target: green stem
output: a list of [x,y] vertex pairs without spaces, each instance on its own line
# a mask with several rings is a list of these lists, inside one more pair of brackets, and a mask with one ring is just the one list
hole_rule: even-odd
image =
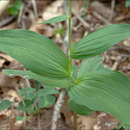
[[69,12],[68,16],[69,18],[68,17],[69,25],[69,40],[68,38],[69,44],[69,53],[68,51],[69,62],[70,76],[72,76],[72,59],[70,55],[72,51],[71,40],[71,23],[72,9],[72,1],[70,0],[68,0]]

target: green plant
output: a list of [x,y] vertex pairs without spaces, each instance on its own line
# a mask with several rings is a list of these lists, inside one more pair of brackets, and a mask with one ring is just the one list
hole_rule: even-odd
[[65,32],[64,31],[64,27],[61,26],[60,28],[56,29],[53,31],[53,35],[56,36],[57,34],[61,34],[59,35],[64,36]]
[[16,0],[8,9],[8,13],[12,15],[17,15],[18,14],[20,9],[22,5],[22,1],[20,0]]
[[43,89],[38,89],[26,87],[26,88],[22,89],[19,91],[19,95],[23,98],[23,101],[20,102],[18,106],[18,109],[24,112],[31,113],[29,114],[34,114],[39,113],[39,112],[41,108],[45,108],[50,106],[55,103],[55,97],[51,95],[54,94],[58,94],[58,91],[53,88],[53,89],[51,88],[50,90],[50,87],[47,87]]
[[[103,67],[102,63],[102,58],[98,55],[102,53],[117,43],[125,39],[130,37],[130,24],[115,24],[104,27],[100,29],[95,32],[90,34],[79,41],[72,46],[71,43],[71,0],[68,0],[69,6],[69,16],[66,16],[65,19],[67,18],[69,22],[69,51],[67,57],[60,48],[51,40],[41,35],[31,31],[21,30],[0,30],[0,50],[5,52],[23,64],[29,71],[11,70],[4,70],[3,73],[6,74],[12,74],[24,76],[23,78],[34,79],[45,85],[48,85],[54,87],[64,88],[68,93],[70,105],[75,112],[81,114],[87,114],[94,110],[103,111],[111,114],[120,120],[121,124],[126,128],[130,128],[130,120],[129,116],[130,112],[130,80],[120,72],[114,71],[108,69]],[[87,59],[83,61],[79,71],[76,67],[72,66],[72,59]],[[58,22],[58,18],[56,18],[56,22]],[[61,22],[61,15],[59,20]]]
[[130,6],[130,0],[126,0],[125,2],[125,6],[128,7]]
[[[52,95],[60,93],[54,88],[48,86],[44,86],[44,89],[42,88],[37,87],[35,88],[26,87],[22,89],[19,92],[20,97],[21,95],[22,100],[23,101],[19,102],[17,109],[23,112],[25,112],[31,115],[37,114],[39,113],[41,108],[45,108],[50,106],[54,104],[55,102],[55,97]],[[9,108],[14,103],[8,100],[1,100],[0,103],[0,110],[4,110]],[[26,119],[26,116],[16,116],[17,120],[22,120]]]

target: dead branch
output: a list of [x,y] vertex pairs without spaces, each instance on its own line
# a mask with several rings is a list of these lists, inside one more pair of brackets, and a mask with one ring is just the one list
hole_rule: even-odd
[[93,15],[99,19],[106,24],[112,24],[110,22],[98,13],[94,11],[93,14]]
[[87,30],[90,26],[81,16],[77,14],[72,10],[72,12],[75,16],[82,24]]
[[61,90],[59,97],[54,107],[54,110],[52,119],[52,123],[51,130],[56,130],[57,128],[57,122],[60,117],[60,110],[64,101],[64,98],[66,94],[66,90],[62,89],[64,90]]
[[0,22],[0,27],[2,27],[9,24],[13,21],[15,20],[16,16],[10,16],[10,17],[1,21]]
[[114,14],[113,16],[115,5],[116,1],[114,0],[112,0],[111,3],[111,14],[109,18],[109,21],[112,21]]

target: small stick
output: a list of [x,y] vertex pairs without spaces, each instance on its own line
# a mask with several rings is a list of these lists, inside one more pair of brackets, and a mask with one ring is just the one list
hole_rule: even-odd
[[23,3],[20,9],[20,11],[18,17],[17,23],[18,25],[21,21],[23,16],[24,7],[24,4]]
[[120,56],[118,56],[113,66],[112,65],[112,70],[116,70],[121,61],[122,57]]
[[41,124],[40,120],[41,116],[40,118],[40,112],[38,115],[38,130],[43,130],[41,128]]
[[111,14],[109,18],[109,21],[112,21],[113,17],[114,10],[115,6],[115,0],[112,0],[111,3]]
[[[30,89],[31,85],[29,79],[25,79],[25,80],[27,87],[29,87]],[[26,69],[23,70],[26,71]]]
[[37,9],[36,2],[35,0],[32,0],[32,3],[34,11],[35,17],[38,18],[38,13]]
[[128,51],[126,52],[130,53],[130,48],[122,46],[121,47],[119,46],[114,46],[109,50],[119,50]]
[[72,10],[72,12],[75,16],[82,24],[87,30],[90,26],[81,16],[77,14]]
[[74,119],[73,124],[74,130],[77,130],[77,115],[78,114],[74,113]]
[[57,128],[57,122],[60,116],[60,110],[64,101],[64,98],[66,94],[66,92],[63,88],[63,90],[61,90],[59,97],[54,107],[54,110],[52,119],[52,123],[51,130],[56,130]]
[[130,18],[130,14],[126,15],[122,15],[114,19],[114,22],[120,22],[126,19]]
[[98,18],[106,24],[111,24],[108,20],[103,17],[98,13],[97,12],[93,12],[93,15]]
[[10,23],[16,18],[16,16],[12,16],[0,22],[0,27],[2,27],[9,24]]

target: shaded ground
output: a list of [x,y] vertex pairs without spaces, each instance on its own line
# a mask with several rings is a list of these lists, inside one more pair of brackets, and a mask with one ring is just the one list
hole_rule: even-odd
[[[125,7],[125,0],[117,0],[112,11],[111,5],[111,1],[105,0],[96,1],[92,0],[90,4],[86,3],[88,2],[75,0],[73,3],[73,43],[74,43],[83,37],[83,36],[96,30],[103,26],[113,23],[130,23],[130,9]],[[12,17],[5,11],[0,18],[0,29],[7,29],[22,28],[34,31],[38,33],[46,35],[52,39],[64,50],[65,47],[64,42],[65,29],[66,27],[64,22],[57,24],[46,25],[36,24],[42,22],[47,19],[48,19],[57,15],[63,14],[64,10],[63,9],[63,0],[51,1],[53,0],[46,1],[39,0],[37,3],[39,17],[35,20],[34,16],[33,8],[28,1],[25,1],[25,8],[22,12],[22,19],[18,22],[18,16],[16,17],[8,23],[3,26],[4,20]],[[51,106],[50,108],[46,109],[40,111],[40,114],[33,116],[28,115],[28,119],[25,121],[16,121],[16,116],[19,112],[15,108],[0,112],[0,130],[8,129],[15,130],[32,130],[37,129],[42,130],[46,130],[50,129],[51,123],[52,113],[53,107]],[[103,62],[105,66],[109,67],[114,70],[118,70],[122,72],[130,79],[130,40],[128,39],[124,41],[113,47],[103,54],[104,58]],[[112,130],[117,127],[119,121],[110,115],[103,112],[95,112],[91,115],[87,116],[79,116],[78,114],[77,121],[77,130],[90,130],[88,129],[97,130]],[[25,80],[20,77],[10,77],[4,76],[0,71],[0,79],[1,97],[6,99],[10,99],[14,101],[17,106],[15,99],[16,97],[19,102],[19,96],[17,93],[16,88],[20,89],[27,84]],[[59,119],[58,126],[59,130],[71,130],[74,128],[73,117],[74,117],[73,113],[67,105],[65,104],[62,109],[61,116],[60,121]],[[13,59],[6,55],[1,52],[0,55],[0,70],[7,68],[12,69],[19,69],[23,70],[25,68],[21,64],[17,62]],[[77,60],[73,62],[80,67],[80,61]],[[30,81],[32,85],[34,81]]]

